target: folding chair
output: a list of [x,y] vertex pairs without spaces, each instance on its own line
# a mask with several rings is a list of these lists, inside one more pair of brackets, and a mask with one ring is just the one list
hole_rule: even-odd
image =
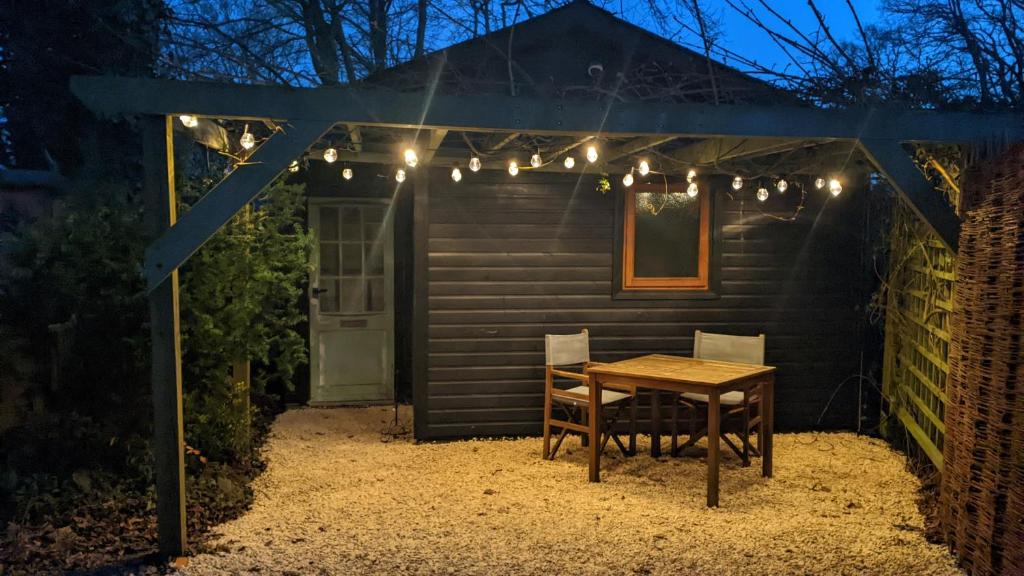
[[[726,392],[720,396],[722,426],[720,436],[725,442],[742,460],[744,466],[750,466],[750,453],[760,457],[763,439],[758,433],[756,449],[750,442],[750,431],[759,426],[761,419],[760,411],[761,385],[739,391]],[[765,334],[753,337],[707,333],[697,330],[694,339],[694,357],[708,359],[760,365],[764,365]],[[673,456],[707,436],[707,412],[709,399],[707,395],[695,393],[686,393],[676,396],[672,406],[672,431],[671,452]],[[677,447],[680,411],[689,428],[689,437],[683,445]],[[739,447],[728,436],[730,423],[733,427],[734,433],[740,439]],[[698,430],[698,424],[704,427]]]
[[[585,370],[594,364],[590,362],[589,349],[589,332],[584,328],[579,334],[545,336],[546,367],[545,372],[545,403],[543,447],[543,458],[553,460],[564,439],[570,430],[579,432],[585,445],[594,439],[589,438],[589,428],[586,423],[589,407],[589,378]],[[635,389],[617,390],[602,388],[601,400],[603,420],[599,441],[602,453],[609,439],[613,440],[624,455],[633,455],[636,451],[636,427],[637,397]],[[630,406],[629,448],[624,445],[613,428],[626,404]],[[578,381],[583,384],[567,389],[556,388],[554,381],[556,377]],[[553,449],[551,445],[551,428],[561,428]],[[552,418],[552,410],[557,405],[565,419]],[[582,372],[569,371],[562,368],[576,365],[582,366]]]

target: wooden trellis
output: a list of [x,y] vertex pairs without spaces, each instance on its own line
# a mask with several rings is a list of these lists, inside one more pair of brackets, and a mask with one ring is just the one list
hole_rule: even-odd
[[902,201],[897,201],[894,208],[890,240],[890,264],[886,298],[885,352],[883,370],[883,393],[887,402],[886,415],[898,418],[912,437],[938,468],[942,469],[945,427],[946,382],[949,371],[948,358],[950,340],[949,317],[952,310],[953,285],[955,278],[955,256]]

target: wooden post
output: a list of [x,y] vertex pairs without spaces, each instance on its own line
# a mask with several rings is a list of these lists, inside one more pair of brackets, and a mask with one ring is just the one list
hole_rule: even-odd
[[[187,544],[185,512],[184,450],[180,335],[179,322],[178,274],[176,270],[149,291],[149,298],[152,357],[151,379],[154,413],[154,444],[159,550],[163,555],[184,556]],[[172,116],[145,116],[143,123],[144,177],[147,227],[150,237],[158,237],[174,224],[176,217],[176,203],[174,177]]]
[[429,169],[425,165],[415,171],[413,179],[413,229],[412,233],[413,247],[413,294],[411,344],[411,359],[414,419],[414,437],[418,440],[427,439],[429,434],[428,407],[428,338],[429,316],[428,283],[429,263],[428,258],[429,246]]
[[707,463],[708,470],[707,483],[707,507],[717,507],[719,503],[719,481],[720,447],[720,426],[721,414],[720,393],[717,388],[709,394],[708,411],[708,440]]

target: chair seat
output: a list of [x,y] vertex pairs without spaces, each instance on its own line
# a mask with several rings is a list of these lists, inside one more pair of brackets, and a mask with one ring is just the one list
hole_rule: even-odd
[[[602,389],[601,405],[606,405],[618,402],[630,398],[629,394],[606,389]],[[553,401],[577,405],[582,404],[587,404],[588,400],[584,399],[576,400],[558,396],[552,396]],[[589,387],[584,385],[564,390],[564,392],[578,394],[587,397],[589,394]]]
[[[720,395],[720,404],[724,406],[735,406],[743,403],[744,395],[743,391],[730,391]],[[706,403],[709,403],[709,396],[707,395],[696,393],[683,393],[681,396],[690,400]]]

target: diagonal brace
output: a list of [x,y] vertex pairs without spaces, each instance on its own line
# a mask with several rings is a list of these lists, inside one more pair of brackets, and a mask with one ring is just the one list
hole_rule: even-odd
[[897,140],[860,139],[859,145],[872,163],[884,176],[911,208],[952,252],[957,253],[961,221],[953,209],[920,170]]
[[253,199],[311,145],[333,126],[334,122],[321,120],[291,121],[282,131],[274,135],[254,152],[244,165],[239,166],[212,189],[171,227],[146,249],[144,274],[147,282],[147,290],[151,291],[177,269],[243,207]]

